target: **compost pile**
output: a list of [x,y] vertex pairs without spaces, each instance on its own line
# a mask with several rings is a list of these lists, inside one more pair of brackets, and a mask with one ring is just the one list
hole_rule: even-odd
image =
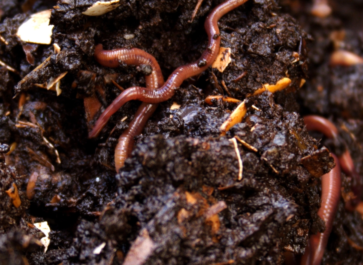
[[[163,1],[159,0],[119,0],[107,5],[108,13],[90,16],[87,12],[97,1],[1,0],[0,5],[0,249],[0,264],[274,264],[296,264],[304,252],[310,235],[324,231],[325,223],[317,214],[321,201],[321,177],[335,166],[330,150],[338,155],[349,149],[357,170],[362,176],[363,108],[360,97],[363,93],[363,64],[348,66],[331,66],[330,59],[331,53],[340,47],[363,56],[363,35],[359,28],[363,5],[356,1],[331,0],[332,14],[325,18],[314,17],[310,12],[312,2],[301,0],[251,0],[223,16],[219,21],[221,47],[230,49],[230,60],[225,69],[210,67],[201,74],[185,80],[172,98],[160,104],[137,139],[132,153],[119,172],[115,172],[114,153],[118,138],[127,127],[140,105],[140,101],[130,101],[114,114],[98,137],[89,140],[88,135],[100,115],[125,88],[145,85],[148,66],[130,66],[122,63],[116,68],[103,67],[94,58],[95,45],[102,44],[104,49],[138,48],[152,54],[159,63],[165,80],[177,67],[196,61],[207,47],[207,35],[203,26],[207,15],[223,0],[204,0],[194,15],[198,0]],[[357,264],[363,261],[363,221],[359,211],[347,211],[344,206],[352,185],[352,179],[342,172],[342,194],[322,264]],[[52,27],[51,44],[36,44],[22,40],[17,31],[32,15],[48,9]],[[316,132],[307,132],[302,116],[316,114],[331,119],[339,130],[339,139],[331,140]],[[247,110],[242,120],[221,136],[220,128],[243,99]],[[261,91],[263,85],[273,86],[289,79],[289,83],[277,92]],[[49,234],[36,228],[45,221],[50,227]],[[225,96],[207,101],[209,96]]]

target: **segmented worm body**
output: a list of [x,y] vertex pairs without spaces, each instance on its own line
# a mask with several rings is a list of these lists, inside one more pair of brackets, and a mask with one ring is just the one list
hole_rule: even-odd
[[320,265],[328,240],[330,233],[332,229],[332,225],[335,217],[340,196],[341,180],[339,163],[337,157],[333,155],[335,162],[336,166],[328,173],[322,176],[322,188],[321,207],[319,208],[318,215],[324,220],[326,228],[324,232],[320,233],[310,236],[309,243],[305,251],[305,253],[302,259],[301,265]]
[[[155,89],[163,85],[164,81],[160,67],[155,58],[148,53],[139,49],[126,49],[104,50],[101,44],[96,46],[95,55],[96,60],[102,65],[108,67],[117,67],[122,62],[128,65],[141,65],[143,64],[150,65],[152,70],[150,74],[145,76],[147,89]],[[115,161],[115,166],[117,173],[122,166],[123,166],[126,159],[130,154],[133,149],[134,143],[135,142],[134,137],[141,133],[147,121],[157,108],[157,104],[142,103],[128,127],[119,138],[115,151],[114,157]]]
[[[354,198],[350,199],[346,204],[346,208],[349,210],[354,210],[360,200],[361,192],[361,183],[359,174],[357,173],[352,159],[348,150],[344,154],[338,157],[339,163],[343,171],[352,178],[352,191],[354,194]],[[336,139],[338,135],[338,131],[335,125],[328,120],[322,117],[314,115],[310,115],[303,118],[306,126],[308,130],[312,130],[319,131],[327,137],[332,139]]]
[[[335,155],[333,155],[336,166],[328,173],[322,177],[322,191],[321,206],[318,212],[318,214],[325,222],[326,227],[324,233],[319,233],[310,237],[309,242],[301,261],[301,265],[320,265],[328,240],[331,231],[337,208],[340,196],[341,183],[340,168],[353,179],[352,188],[355,197],[346,203],[346,208],[349,210],[353,210],[359,202],[361,193],[360,178],[355,169],[353,161],[348,150],[344,154],[337,158]],[[322,132],[327,138],[336,139],[338,136],[338,131],[335,125],[328,120],[319,116],[312,115],[304,117],[304,120],[307,130],[312,130]]]
[[142,50],[136,48],[130,49],[125,49],[103,50],[103,44],[98,44],[95,49],[94,56],[97,62],[106,67],[116,68],[122,63],[129,65],[150,65],[153,71],[148,75],[145,76],[146,83],[146,87],[152,90],[162,86],[164,81],[160,67],[157,61],[153,56],[146,52]]
[[206,70],[214,61],[218,55],[220,44],[220,32],[217,23],[220,18],[227,13],[248,1],[249,0],[228,0],[215,8],[207,18],[205,22],[205,29],[208,35],[208,48],[203,53],[200,59],[190,64],[179,67],[171,74],[165,84],[156,90],[153,90],[141,87],[132,87],[121,93],[105,111],[101,114],[89,136],[91,138],[97,136],[112,115],[127,102],[131,100],[140,100],[147,103],[159,103],[167,100],[173,96],[175,92],[175,89],[179,87],[185,79],[199,74]]

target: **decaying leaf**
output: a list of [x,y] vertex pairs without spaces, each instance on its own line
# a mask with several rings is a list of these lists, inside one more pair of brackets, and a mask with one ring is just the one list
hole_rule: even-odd
[[46,222],[34,223],[34,225],[35,227],[42,231],[45,235],[45,237],[41,238],[41,242],[45,248],[44,250],[44,254],[46,252],[50,243],[49,234],[51,230],[48,224],[48,222],[44,221]]
[[231,61],[231,49],[229,48],[220,47],[219,53],[216,59],[212,65],[212,68],[215,68],[222,72],[224,71]]
[[23,42],[26,42],[40,44],[50,44],[52,40],[52,32],[54,25],[49,25],[51,14],[51,10],[45,10],[34,14],[18,28],[17,35]]
[[111,0],[113,1],[105,2],[100,2],[100,1],[95,3],[85,11],[83,13],[84,15],[91,16],[100,16],[113,10],[120,6],[120,0]]

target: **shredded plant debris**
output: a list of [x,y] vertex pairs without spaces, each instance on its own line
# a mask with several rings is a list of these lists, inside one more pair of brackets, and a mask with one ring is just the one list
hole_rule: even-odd
[[[358,264],[363,262],[363,221],[361,196],[363,168],[363,120],[362,37],[360,23],[363,4],[358,1],[286,0],[188,0],[168,1],[154,0],[14,1],[2,0],[0,8],[0,264],[63,264],[136,264],[309,264],[309,241],[312,236],[326,231],[327,224],[318,213],[325,202],[326,188],[321,177],[332,171],[342,179],[336,213],[329,225],[330,233],[327,245],[321,250],[322,264]],[[150,63],[131,63],[111,57],[105,62],[96,61],[99,44],[106,50],[138,48],[156,59],[163,80],[150,87],[156,92],[176,68],[195,62],[197,73],[171,89],[172,96],[161,102],[133,140],[135,144],[121,168],[116,172],[114,155],[118,140],[134,119],[140,119],[140,101],[133,100],[114,110],[108,121],[91,140],[88,136],[109,106],[117,106],[113,101],[132,87],[145,87],[143,94],[149,93],[147,87],[155,69]],[[218,19],[218,24],[204,28],[204,23],[215,7],[219,13],[224,3],[235,5]],[[309,115],[317,115],[335,127],[332,138],[318,123],[307,124],[303,119]],[[214,61],[207,61],[209,53],[216,52]],[[217,27],[220,34],[209,35]],[[335,163],[332,153],[341,160]],[[342,167],[340,175],[335,165]]]

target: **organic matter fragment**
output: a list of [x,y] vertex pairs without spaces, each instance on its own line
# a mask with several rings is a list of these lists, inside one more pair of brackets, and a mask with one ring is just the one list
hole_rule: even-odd
[[231,59],[231,49],[229,48],[220,47],[220,48],[219,52],[215,60],[212,65],[212,68],[216,68],[217,69],[221,72],[225,72],[224,71],[232,60]]
[[16,184],[14,183],[12,183],[12,185],[10,189],[6,190],[7,195],[11,198],[13,205],[17,208],[21,205],[21,201],[19,195],[18,189]]
[[224,122],[220,128],[221,134],[223,137],[228,132],[230,128],[232,128],[235,124],[240,123],[247,112],[247,108],[244,100],[243,102],[239,104],[237,108],[233,111],[229,118]]
[[89,16],[100,16],[113,10],[120,6],[120,0],[110,0],[112,1],[104,2],[99,1],[95,3],[85,11],[82,14]]
[[54,25],[49,25],[51,13],[51,10],[46,10],[35,14],[31,15],[30,19],[24,22],[19,28],[17,32],[17,36],[24,42],[34,43],[39,44],[50,44],[52,40],[52,32]]
[[346,66],[350,66],[359,64],[363,64],[363,58],[360,56],[354,53],[344,50],[339,50],[334,52],[333,52],[330,59],[330,64],[333,66],[339,66],[337,65]]

